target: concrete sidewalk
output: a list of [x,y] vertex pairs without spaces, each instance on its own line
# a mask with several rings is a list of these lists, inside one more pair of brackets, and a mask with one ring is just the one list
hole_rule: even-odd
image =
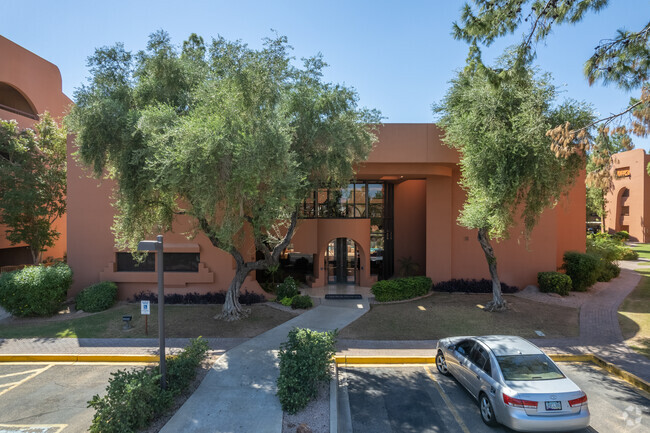
[[160,433],[193,432],[234,432],[281,433],[283,412],[276,394],[276,381],[278,374],[277,350],[282,342],[286,341],[288,332],[295,327],[308,328],[318,331],[325,331],[343,328],[369,310],[367,300],[356,300],[352,301],[336,301],[335,306],[326,302],[315,308],[230,350],[217,361],[199,387],[163,428]]

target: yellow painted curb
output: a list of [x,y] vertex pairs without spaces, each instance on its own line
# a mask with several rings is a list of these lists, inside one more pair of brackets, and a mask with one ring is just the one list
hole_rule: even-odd
[[70,355],[64,354],[13,354],[11,355],[0,355],[0,362],[112,362],[135,363],[150,363],[159,361],[159,356],[155,355],[107,355],[85,354]]
[[[605,370],[609,373],[617,377],[646,392],[650,393],[650,383],[591,353],[584,354],[549,354],[548,356],[556,362],[592,362]],[[381,364],[435,364],[435,357],[419,356],[335,356],[334,360],[337,365],[344,364],[374,365]]]

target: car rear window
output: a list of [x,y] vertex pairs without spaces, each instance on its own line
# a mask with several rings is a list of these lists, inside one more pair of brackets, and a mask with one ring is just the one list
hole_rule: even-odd
[[553,362],[546,356],[542,354],[534,354],[530,355],[523,355],[501,356],[496,357],[505,380],[515,381],[546,380],[559,379],[565,377]]

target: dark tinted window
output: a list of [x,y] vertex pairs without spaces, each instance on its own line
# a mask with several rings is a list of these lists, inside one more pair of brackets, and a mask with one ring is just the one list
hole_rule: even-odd
[[502,356],[497,357],[497,361],[503,374],[505,380],[510,380],[514,381],[523,380],[547,380],[564,378],[565,377],[553,362],[545,354],[536,354],[534,355],[524,355]]
[[198,272],[198,265],[200,261],[200,253],[164,253],[163,257],[164,269],[165,272]]
[[474,341],[470,340],[465,340],[456,345],[456,351],[460,353],[462,355],[468,358],[474,345]]
[[117,272],[155,272],[155,253],[149,253],[145,258],[144,262],[140,263],[136,262],[133,258],[132,254],[127,252],[118,252],[116,255],[116,268]]
[[476,345],[472,351],[470,356],[470,360],[477,366],[485,371],[489,374],[491,374],[491,370],[490,365],[489,356],[487,352],[480,344],[476,344]]

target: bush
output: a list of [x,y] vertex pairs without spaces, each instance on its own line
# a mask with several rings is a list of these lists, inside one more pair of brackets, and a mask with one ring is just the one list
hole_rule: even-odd
[[42,265],[25,267],[24,269],[0,275],[0,305],[11,314],[18,317],[33,316],[50,316],[60,311],[62,305],[72,281],[72,271],[66,264],[60,263],[53,266],[46,266]]
[[115,283],[108,281],[104,281],[86,288],[77,295],[75,301],[76,302],[75,309],[87,312],[96,312],[103,311],[113,306],[117,298],[117,286]]
[[287,307],[291,306],[292,302],[293,302],[293,298],[290,298],[286,297],[288,298],[283,298],[278,300],[279,303]]
[[[210,292],[202,294],[193,292],[185,294],[171,294],[165,295],[165,304],[224,304],[225,300],[225,292]],[[239,303],[249,305],[255,303],[265,302],[266,298],[262,295],[246,291],[244,294],[240,294],[239,299]],[[152,304],[157,304],[157,294],[150,292],[140,292],[132,298],[132,302],[139,302],[143,300],[149,300]]]
[[293,297],[290,304],[292,309],[307,309],[313,307],[313,303],[311,297],[307,295],[298,295],[294,297]]
[[628,241],[630,238],[630,236],[628,232],[626,231],[620,231],[615,233],[611,236],[623,242]]
[[538,272],[538,284],[541,292],[546,292],[556,293],[567,297],[572,286],[572,282],[570,276],[557,272]]
[[146,427],[153,419],[161,414],[171,406],[174,397],[186,389],[195,377],[196,369],[204,358],[208,348],[207,342],[200,337],[191,341],[189,346],[176,357],[167,360],[167,390],[161,390],[159,367],[148,367],[136,370],[120,370],[111,374],[105,396],[100,398],[97,394],[88,402],[88,406],[96,410],[89,431],[93,433],[127,433]]
[[597,274],[596,279],[600,282],[606,282],[612,280],[620,275],[620,267],[614,263],[605,262],[601,260],[599,263],[597,270]]
[[414,298],[425,294],[431,289],[432,281],[430,278],[422,276],[414,277],[400,278],[389,280],[382,280],[373,284],[371,290],[377,301],[382,302],[401,300]]
[[278,285],[277,290],[277,299],[289,298],[293,298],[295,296],[299,294],[297,282],[291,277],[287,277],[282,283]]
[[572,251],[568,251],[564,253],[562,269],[571,277],[573,291],[586,291],[588,287],[589,287],[596,283],[598,274],[599,258],[592,254],[588,254]]
[[[453,293],[451,292],[470,293],[492,293],[492,281],[485,279],[478,280],[454,279],[434,284],[433,290],[437,292],[446,292]],[[515,293],[519,290],[517,287],[511,286],[501,282],[501,289],[502,293]]]
[[623,254],[620,260],[638,260],[639,256],[638,252],[634,250],[631,248],[627,247],[623,253]]
[[335,353],[335,344],[338,331],[318,332],[309,329],[295,328],[289,332],[287,341],[281,344],[278,355],[279,359],[280,372],[277,381],[277,393],[283,410],[291,414],[295,413],[304,408],[309,402],[317,396],[318,386],[321,382],[327,382],[330,378],[330,364]]

